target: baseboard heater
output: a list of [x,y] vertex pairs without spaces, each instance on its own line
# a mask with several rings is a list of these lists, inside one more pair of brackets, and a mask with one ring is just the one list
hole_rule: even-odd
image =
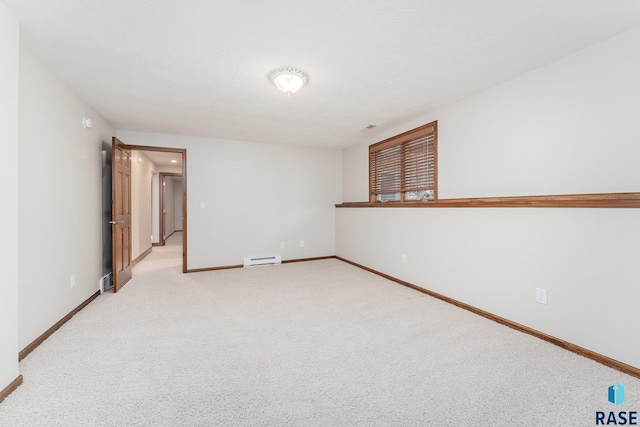
[[274,265],[282,263],[281,256],[271,256],[269,257],[245,258],[244,259],[244,268],[249,267],[269,265]]

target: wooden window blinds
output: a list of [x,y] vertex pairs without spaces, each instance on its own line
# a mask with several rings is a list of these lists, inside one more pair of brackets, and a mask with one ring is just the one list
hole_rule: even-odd
[[370,202],[382,202],[393,201],[398,202],[435,200],[437,195],[437,122],[433,122],[372,145],[369,148],[370,186]]

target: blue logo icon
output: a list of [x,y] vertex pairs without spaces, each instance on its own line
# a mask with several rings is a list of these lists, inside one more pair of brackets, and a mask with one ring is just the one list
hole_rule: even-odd
[[616,406],[620,405],[624,402],[625,398],[625,387],[617,381],[616,384],[609,387],[608,390],[608,401]]

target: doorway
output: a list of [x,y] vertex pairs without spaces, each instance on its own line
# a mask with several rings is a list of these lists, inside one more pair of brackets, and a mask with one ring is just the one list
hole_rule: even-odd
[[[177,243],[182,245],[182,271],[186,273],[187,263],[187,163],[186,149],[131,145],[132,155],[134,165],[133,169],[139,168],[139,174],[137,182],[141,190],[142,200],[138,200],[138,208],[139,216],[135,215],[135,205],[134,209],[134,216],[139,229],[137,234],[134,226],[134,240],[139,239],[140,247],[132,249],[139,256],[134,261],[134,265],[151,252],[152,248],[165,245],[168,236],[165,232],[165,227],[168,223],[163,217],[162,213],[171,214],[171,218],[178,218],[182,230],[181,239]],[[162,188],[166,176],[180,178],[180,181],[172,182],[173,186],[174,200],[179,199],[179,206],[172,205],[170,213],[169,206],[164,206],[165,193]]]
[[183,176],[181,173],[167,172],[159,172],[159,207],[158,211],[159,235],[159,241],[158,246],[165,246],[167,237],[168,238],[176,232],[182,231],[183,218],[178,214],[182,199],[182,193],[179,191],[183,181]]
[[[179,229],[174,227],[174,231],[182,231],[175,234],[171,240],[171,246],[181,255],[182,273],[186,272],[187,266],[187,179],[186,149],[149,146],[129,145],[122,143],[130,154],[131,166],[131,177],[128,191],[131,196],[131,215],[132,219],[130,239],[129,261],[133,267],[153,251],[153,246],[164,243],[169,235],[160,230],[159,219],[160,174],[172,176],[174,194],[174,202],[172,214],[175,225],[180,225]],[[113,247],[112,239],[107,239],[108,234],[104,230],[105,242],[103,249],[106,264],[108,253],[112,253],[105,248]],[[103,154],[103,169],[111,169],[109,160],[111,152],[105,148]],[[107,190],[106,180],[103,184],[103,197],[109,200],[109,209],[114,196],[111,191]],[[106,272],[104,277],[111,276],[111,272]],[[107,207],[105,203],[105,220]],[[102,172],[105,177],[109,174]],[[102,290],[109,290],[106,286]]]

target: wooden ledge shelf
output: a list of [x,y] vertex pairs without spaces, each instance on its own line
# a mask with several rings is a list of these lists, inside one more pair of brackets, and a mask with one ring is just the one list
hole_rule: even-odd
[[531,196],[501,197],[473,198],[445,199],[423,202],[390,202],[382,203],[360,202],[347,202],[340,204],[335,204],[336,208],[640,208],[640,191],[630,193],[612,193],[557,195]]

